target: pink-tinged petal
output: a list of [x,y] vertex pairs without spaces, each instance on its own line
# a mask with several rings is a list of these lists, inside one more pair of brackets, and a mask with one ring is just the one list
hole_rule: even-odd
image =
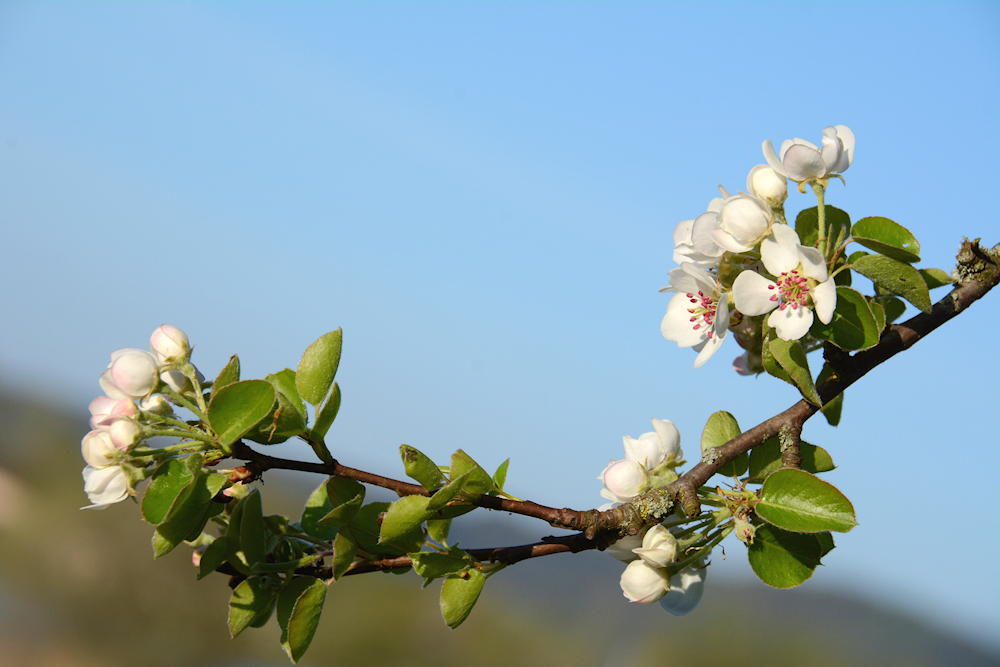
[[799,340],[807,333],[812,324],[814,319],[812,310],[806,307],[793,308],[787,305],[785,308],[774,310],[768,318],[768,325],[776,329],[779,338],[788,341]]
[[800,258],[803,269],[803,273],[807,277],[820,282],[827,280],[828,276],[827,264],[823,255],[818,249],[806,246],[799,246]]
[[733,368],[739,375],[746,376],[754,375],[755,374],[751,371],[747,362],[746,353],[736,358],[733,363]]
[[821,178],[827,174],[826,165],[819,151],[802,145],[797,144],[790,147],[783,157],[783,163],[786,176],[793,181],[800,182],[815,178]]
[[783,273],[797,269],[800,263],[799,238],[793,229],[785,224],[777,224],[772,227],[771,234],[761,242],[761,258],[766,270],[776,277]]
[[810,293],[812,297],[816,314],[823,324],[829,324],[836,306],[837,299],[836,286],[834,280],[830,279],[823,282],[815,286]]
[[765,140],[762,145],[764,157],[769,166],[780,174],[785,175],[784,168],[780,160],[775,152],[771,140]]
[[633,461],[623,460],[610,465],[604,472],[602,481],[609,492],[621,500],[628,500],[641,493],[645,482],[646,471],[642,465]]
[[743,271],[737,277],[734,282],[732,291],[736,308],[745,315],[761,315],[769,312],[779,306],[777,287],[775,283],[751,271]]

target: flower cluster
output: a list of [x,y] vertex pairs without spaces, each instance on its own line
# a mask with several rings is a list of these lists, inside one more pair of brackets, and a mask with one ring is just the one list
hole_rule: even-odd
[[178,328],[164,324],[152,333],[149,352],[137,349],[122,349],[111,354],[111,362],[98,381],[105,394],[90,402],[90,431],[82,438],[81,447],[86,466],[83,470],[84,488],[92,504],[86,509],[101,509],[125,499],[134,492],[135,483],[143,478],[143,471],[130,464],[128,456],[141,441],[153,434],[149,426],[173,415],[171,399],[179,398],[181,393],[193,390],[192,380],[200,383],[204,378],[189,361],[191,350],[186,334]]
[[[682,615],[694,609],[701,597],[706,570],[702,561],[695,566],[677,563],[680,552],[675,535],[661,524],[647,528],[644,534],[622,538],[606,550],[608,554],[629,564],[621,578],[621,586],[625,597],[631,601],[646,604],[659,600],[662,606],[673,614]],[[606,509],[631,500],[645,491],[667,485],[678,478],[674,468],[684,463],[679,431],[671,420],[651,419],[655,430],[635,438],[624,436],[625,459],[611,461],[598,478],[605,485],[600,494],[611,502],[600,509]]]
[[[766,322],[783,340],[798,340],[806,336],[815,317],[825,324],[830,322],[836,305],[836,288],[828,273],[829,254],[802,244],[797,233],[785,221],[784,205],[789,180],[797,182],[801,192],[806,184],[812,184],[819,197],[829,178],[837,177],[853,163],[855,137],[848,127],[841,125],[825,128],[821,147],[798,138],[784,142],[778,156],[769,140],[764,142],[764,156],[768,164],[754,166],[747,178],[747,191],[732,195],[720,185],[721,197],[711,200],[705,213],[677,224],[674,234],[674,259],[680,267],[669,272],[669,285],[659,291],[674,293],[661,324],[661,332],[666,339],[699,352],[694,365],[699,368],[720,348],[729,331],[737,331],[745,318],[770,314]],[[735,364],[738,371],[745,374],[760,372],[759,356],[748,341],[759,342],[760,323],[736,338],[748,351]]]

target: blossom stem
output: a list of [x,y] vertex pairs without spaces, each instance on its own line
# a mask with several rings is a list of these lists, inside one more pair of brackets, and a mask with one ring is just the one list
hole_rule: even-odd
[[828,229],[826,228],[825,211],[825,189],[824,184],[814,181],[811,184],[813,191],[816,196],[818,201],[817,214],[818,219],[817,226],[818,238],[817,247],[826,258]]
[[[166,394],[177,403],[190,411],[200,420],[207,423],[207,415],[206,417],[207,408],[201,409],[168,386],[164,386],[162,393]],[[203,398],[200,402],[203,403]]]

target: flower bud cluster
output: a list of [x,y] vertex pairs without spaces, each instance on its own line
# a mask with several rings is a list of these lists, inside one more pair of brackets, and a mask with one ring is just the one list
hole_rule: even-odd
[[683,453],[680,446],[680,434],[673,422],[668,420],[660,420],[653,418],[652,421],[655,431],[646,433],[636,439],[625,435],[623,439],[626,459],[622,460],[612,460],[605,468],[598,478],[604,485],[600,495],[613,502],[623,503],[652,488],[669,483],[678,477],[674,471],[676,466],[683,463]]
[[189,361],[191,350],[186,334],[178,328],[163,324],[151,335],[150,352],[137,349],[122,349],[111,354],[111,361],[98,382],[106,395],[95,398],[89,405],[91,431],[82,438],[81,447],[86,466],[83,470],[84,488],[91,502],[90,509],[101,509],[125,499],[134,492],[127,462],[129,454],[146,437],[148,425],[173,414],[173,409],[167,398],[155,392],[171,390],[179,394],[192,388],[190,373],[199,383],[204,379]]
[[[740,324],[746,316],[768,315],[767,322],[783,340],[798,340],[806,335],[815,317],[825,324],[830,322],[836,305],[836,288],[828,273],[826,258],[819,250],[801,245],[798,235],[785,221],[784,205],[789,180],[799,183],[801,192],[807,182],[824,187],[829,179],[845,171],[853,161],[855,138],[848,126],[840,125],[825,128],[821,147],[798,138],[784,142],[779,157],[768,140],[762,144],[767,165],[757,165],[747,175],[747,191],[732,195],[720,185],[721,197],[711,200],[705,213],[677,224],[673,237],[675,245],[673,258],[681,267],[670,271],[669,285],[659,291],[674,293],[661,324],[661,332],[666,339],[699,352],[694,367],[700,367],[720,348],[729,331]],[[734,367],[744,375],[763,371],[759,360],[760,336],[744,336],[737,341],[755,343]]]

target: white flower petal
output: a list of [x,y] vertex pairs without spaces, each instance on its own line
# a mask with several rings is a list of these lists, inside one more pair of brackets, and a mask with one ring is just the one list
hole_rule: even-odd
[[777,300],[777,287],[775,283],[752,271],[743,271],[736,278],[733,285],[733,295],[736,308],[745,315],[761,315],[767,313],[776,308],[779,304]]
[[624,596],[634,603],[649,604],[658,600],[666,594],[669,586],[666,576],[666,571],[662,568],[652,567],[640,559],[629,564],[621,577],[620,583]]
[[782,162],[786,176],[793,181],[800,182],[815,178],[820,178],[827,174],[826,165],[820,152],[814,148],[798,144],[789,147],[782,158]]
[[805,307],[794,308],[787,306],[782,309],[775,309],[768,318],[768,325],[775,328],[779,337],[787,341],[798,340],[806,334],[811,326],[814,318],[812,310]]
[[828,324],[832,320],[832,316],[836,306],[837,298],[836,285],[833,279],[829,279],[815,286],[810,293],[812,297],[816,315],[823,324]]
[[683,458],[682,451],[680,445],[681,438],[679,430],[671,420],[660,420],[653,417],[652,424],[663,446],[665,452],[663,460],[673,457],[674,460],[679,460]]
[[774,276],[779,276],[783,273],[796,269],[801,263],[799,238],[796,232],[786,224],[779,224],[772,227],[771,234],[761,242],[761,259],[766,269]]
[[675,615],[686,615],[695,609],[702,598],[707,571],[707,567],[695,568],[690,567],[682,570],[670,578],[669,591],[660,601],[661,606],[669,612]]
[[816,248],[799,245],[800,259],[805,277],[821,282],[827,280],[828,274],[827,265],[823,254]]

